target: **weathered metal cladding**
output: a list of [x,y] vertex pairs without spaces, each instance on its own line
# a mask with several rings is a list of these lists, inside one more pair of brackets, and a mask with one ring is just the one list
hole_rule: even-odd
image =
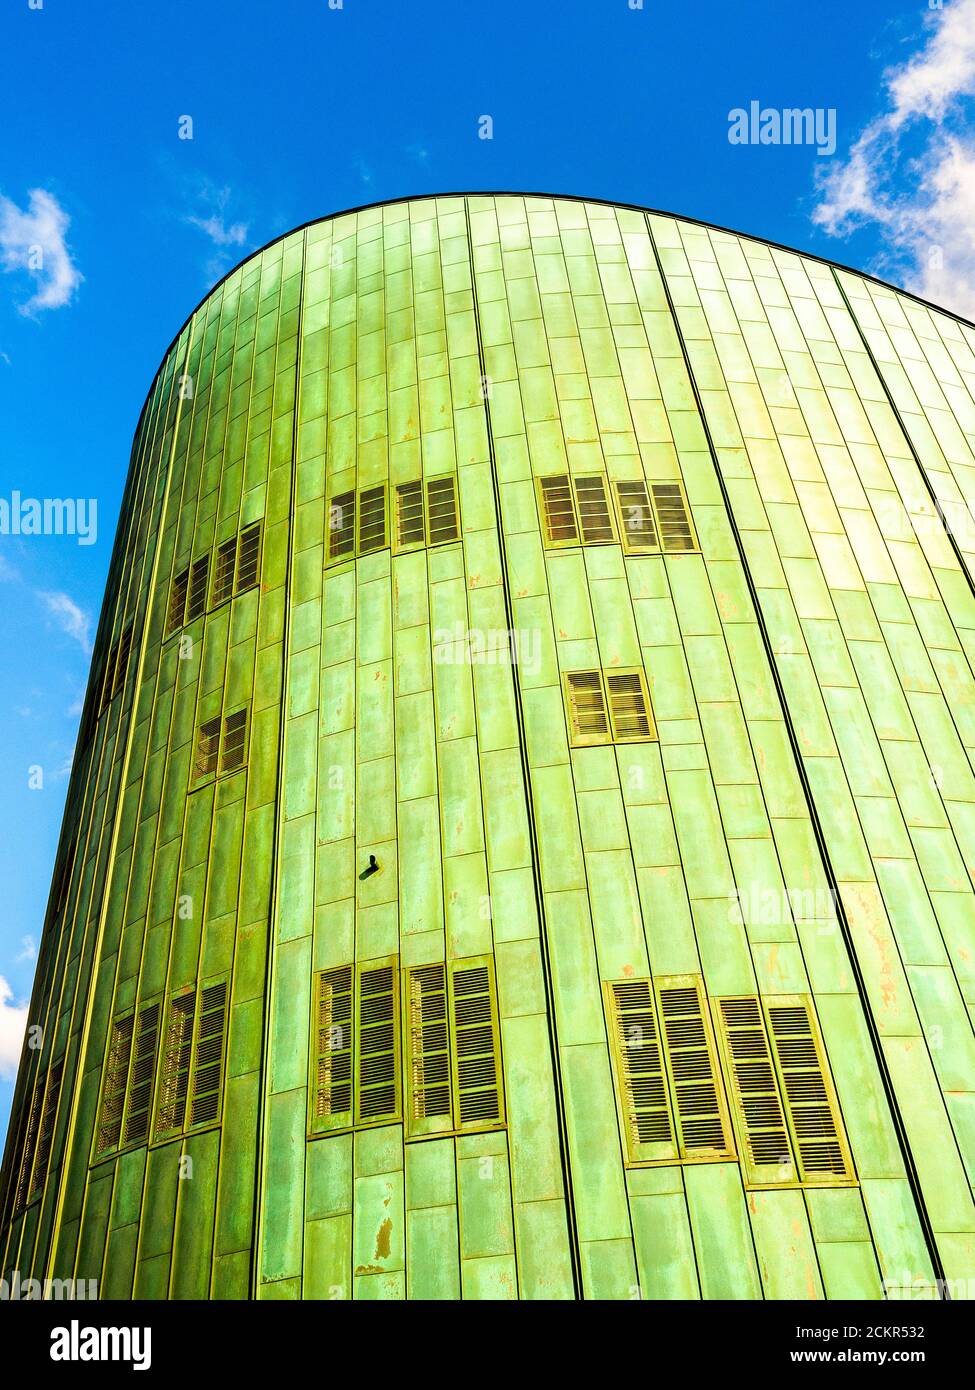
[[[96,1279],[105,1298],[865,1298],[972,1294],[975,1277],[975,991],[975,328],[873,281],[756,240],[632,208],[532,196],[457,196],[390,203],[309,225],[246,260],[195,311],[167,355],[139,423],[68,799],[33,1000],[0,1186],[0,1261],[4,1275]],[[754,1120],[734,1050],[750,1027],[766,1069]],[[689,1111],[703,1078],[715,1097],[710,1135]],[[642,530],[627,531],[626,497],[657,498]],[[810,1063],[789,1061],[797,1009]],[[629,1018],[641,1017],[637,1081]]]

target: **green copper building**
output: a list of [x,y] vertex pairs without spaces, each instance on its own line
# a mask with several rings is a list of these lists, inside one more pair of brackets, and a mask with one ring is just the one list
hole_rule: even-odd
[[68,797],[0,1186],[0,1274],[97,1280],[101,1297],[337,1299],[863,1299],[975,1295],[975,327],[863,276],[747,237],[634,208],[547,197],[470,195],[400,201],[316,221],[244,261],[194,311],[162,362],[137,430]]

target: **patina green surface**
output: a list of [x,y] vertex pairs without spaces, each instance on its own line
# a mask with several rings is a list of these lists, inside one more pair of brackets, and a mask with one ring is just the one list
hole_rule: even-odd
[[[0,1194],[0,1268],[36,1276],[98,1278],[102,1296],[128,1298],[881,1298],[884,1285],[932,1297],[938,1276],[975,1293],[975,890],[975,328],[861,277],[757,241],[639,210],[545,198],[469,196],[395,203],[315,223],[246,260],[196,310],[166,357],[139,423],[29,1018],[44,1030],[21,1066]],[[709,995],[804,995],[813,999],[856,1170],[853,1185],[746,1188],[737,1160],[625,1166],[600,984],[650,976],[702,975]],[[398,956],[401,968],[487,955],[497,975],[505,1113],[503,1126],[405,1142],[402,1122],[313,1133],[308,1102],[315,972],[346,963]],[[97,1150],[113,1022],[147,1001],[166,1001],[217,980],[229,990],[218,1116]],[[617,544],[545,546],[534,479],[560,473],[683,481],[701,552],[630,554]],[[328,562],[328,503],[339,492],[455,475],[461,525],[458,541]],[[645,669],[657,738],[573,748],[560,677],[566,669]],[[262,523],[261,581],[169,631],[173,578],[257,520]],[[244,766],[195,777],[199,726],[239,708],[248,709]],[[471,655],[467,636],[521,632],[520,663]],[[132,642],[114,694],[102,699],[107,656],[131,623]]]

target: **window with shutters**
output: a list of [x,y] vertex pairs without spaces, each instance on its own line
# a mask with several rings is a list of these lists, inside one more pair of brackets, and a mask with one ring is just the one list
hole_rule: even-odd
[[196,560],[192,565],[190,570],[188,594],[184,621],[188,624],[204,613],[206,608],[210,557],[208,553]]
[[64,1069],[64,1061],[63,1057],[52,1063],[48,1075],[41,1121],[38,1137],[36,1158],[30,1188],[30,1197],[36,1196],[42,1191],[47,1180]]
[[313,982],[309,1108],[309,1130],[311,1134],[386,1124],[401,1118],[401,1070],[399,982],[398,958],[390,957],[329,968],[316,972]]
[[646,677],[641,667],[606,671],[595,670],[567,672],[562,676],[571,746],[656,740],[657,735],[651,709]]
[[239,594],[259,583],[260,578],[261,542],[262,522],[255,522],[244,528],[238,537],[235,593]]
[[13,1206],[15,1212],[22,1210],[27,1204],[30,1196],[31,1182],[43,1111],[45,1087],[44,1077],[37,1075],[22,1146]]
[[800,1179],[806,1185],[843,1185],[856,1180],[836,1094],[812,1001],[807,995],[766,997],[762,1000],[778,1079]]
[[499,1023],[493,958],[486,956],[413,967],[404,973],[403,1005],[407,1055],[405,1064],[407,1137],[416,1139],[432,1135],[502,1128],[505,1122]]
[[342,560],[354,556],[356,540],[356,512],[354,491],[347,491],[333,496],[330,501],[328,512],[328,561]]
[[457,541],[459,534],[456,481],[453,474],[423,481],[415,480],[397,485],[395,492],[394,542],[396,551],[427,545],[431,547]]
[[616,527],[609,502],[608,479],[604,473],[571,475],[567,474],[550,475],[536,480],[544,540],[547,548],[617,543]]
[[699,547],[683,485],[679,480],[649,481],[642,479],[614,480],[612,487],[621,541],[625,551],[635,554],[662,551],[669,554],[698,551]]
[[234,583],[237,543],[236,537],[232,537],[218,546],[214,568],[211,607],[215,607],[232,596]]
[[359,495],[358,553],[361,555],[385,548],[387,543],[386,532],[386,488],[384,484],[362,490]]
[[850,1151],[812,1000],[809,996],[721,997],[712,1004],[742,1156],[746,1186],[817,1186],[848,1185],[856,1182]]
[[167,617],[166,633],[168,637],[183,626],[188,592],[190,571],[188,567],[173,577],[170,595],[170,599]]
[[221,1118],[229,993],[228,978],[204,981],[198,988],[182,991],[171,998],[160,1046],[160,1061],[152,1136],[154,1140],[167,1139],[177,1134],[218,1123]]
[[[213,567],[209,607],[214,608],[257,584],[260,578],[261,543],[262,523],[257,521],[243,528],[239,534],[222,542],[217,549]],[[166,626],[167,637],[207,611],[207,592],[210,579],[210,557],[208,553],[174,576],[171,587]]]
[[694,1163],[732,1160],[735,1155],[734,1140],[702,978],[688,975],[605,982],[604,996],[619,1118],[627,1167],[677,1162]]
[[99,713],[106,709],[114,697],[123,687],[126,675],[131,644],[132,629],[131,622],[123,631],[110,649],[103,680]]
[[244,707],[222,717],[216,716],[202,724],[198,730],[193,776],[195,785],[194,789],[212,776],[233,773],[245,764],[247,753],[248,708]]
[[130,1145],[144,1144],[148,1140],[162,1018],[162,1002],[158,998],[144,1002],[113,1019],[103,1074],[101,1102],[91,1161],[96,1161]]

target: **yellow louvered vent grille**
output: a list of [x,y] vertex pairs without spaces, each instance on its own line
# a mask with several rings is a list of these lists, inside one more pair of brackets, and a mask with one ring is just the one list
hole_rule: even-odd
[[648,689],[643,669],[603,671],[596,670],[567,672],[564,677],[569,730],[572,746],[614,742],[619,743],[652,740],[656,738],[656,729],[652,716]]
[[539,479],[545,539],[549,546],[578,544],[579,530],[573,503],[571,487],[568,475],[557,475]]
[[568,695],[570,723],[573,744],[584,744],[608,741],[610,730],[602,678],[599,670],[568,672],[564,678]]
[[486,962],[471,964],[452,962],[450,971],[454,1053],[454,1076],[456,1100],[455,1124],[459,1128],[484,1125],[499,1120],[501,1113],[500,1082],[500,1060],[498,1054],[498,1030],[492,976]]
[[804,1182],[849,1182],[853,1176],[852,1163],[831,1078],[826,1064],[825,1053],[810,1001],[802,996],[781,996],[764,1000],[772,1047],[801,1177]]
[[641,670],[605,672],[605,681],[613,734],[614,742],[627,742],[648,740],[655,737],[655,729],[650,713],[650,705],[645,676]]
[[250,524],[241,532],[238,542],[236,588],[238,593],[258,583],[260,575],[261,522]]
[[183,625],[189,582],[189,568],[187,568],[173,578],[167,620],[167,636],[178,629]]
[[38,1136],[36,1160],[30,1185],[31,1196],[41,1191],[46,1183],[52,1148],[64,1067],[64,1059],[60,1058],[51,1065],[48,1075],[41,1122]]
[[247,709],[241,709],[225,717],[223,725],[223,744],[219,769],[223,772],[233,771],[244,763],[246,743]]
[[207,595],[209,568],[209,555],[205,555],[193,563],[190,572],[189,589],[185,619],[187,623],[193,621],[205,611]]
[[164,1037],[155,1128],[157,1134],[163,1134],[182,1129],[185,1120],[192,1050],[194,1013],[196,996],[194,991],[172,998]]
[[601,475],[584,475],[573,478],[577,512],[583,544],[601,544],[614,542],[616,538],[606,493],[606,479]]
[[124,1129],[125,1144],[144,1142],[148,1135],[152,1094],[157,1054],[161,1007],[157,1001],[140,1007],[137,1018],[135,1041],[128,1087],[128,1095]]
[[409,1136],[495,1128],[504,1124],[504,1106],[499,1028],[493,962],[488,956],[410,968],[406,973],[404,999],[407,1033],[407,1116]]
[[614,485],[621,528],[621,537],[625,549],[632,552],[652,551],[658,549],[658,536],[647,484],[644,480],[617,480]]
[[432,546],[457,541],[459,533],[455,478],[451,475],[429,480],[427,484],[428,544]]
[[698,547],[691,520],[689,507],[681,483],[675,482],[656,482],[651,484],[651,493],[657,518],[662,549],[668,552],[695,551]]
[[395,496],[396,502],[396,538],[397,548],[401,549],[424,544],[425,538],[425,526],[422,483],[418,480],[397,485]]
[[219,1115],[222,1080],[222,1068],[228,984],[225,980],[204,987],[200,993],[192,1071],[190,1122],[193,1126],[214,1121]]
[[334,496],[331,500],[328,515],[328,554],[330,560],[345,558],[355,553],[355,492],[349,491]]
[[96,1143],[96,1154],[102,1154],[116,1147],[120,1140],[127,1080],[132,1047],[135,1018],[134,1013],[113,1021],[110,1043],[105,1068],[99,1128]]
[[350,1123],[352,1112],[352,1046],[353,966],[344,966],[322,971],[318,974],[316,1027],[313,1045],[315,1049],[315,1116],[318,1120],[333,1122],[326,1127],[333,1127],[337,1118]]
[[719,1072],[702,983],[695,976],[662,978],[658,985],[658,1001],[663,1034],[666,1044],[665,1054],[671,1083],[681,1152],[684,1157],[733,1157],[734,1149],[726,1104],[719,1080]]
[[738,1132],[746,1183],[756,1185],[794,1182],[796,1173],[774,1066],[759,1000],[748,996],[719,998],[715,1005],[715,1016],[725,1062],[731,1106]]
[[25,1134],[14,1202],[14,1210],[19,1211],[27,1204],[30,1194],[31,1180],[38,1141],[43,1110],[44,1096],[44,1081],[39,1075],[36,1080]]
[[650,980],[617,981],[609,985],[611,1042],[619,1086],[624,1136],[629,1158],[634,1162],[642,1160],[673,1160],[677,1155],[656,1016],[655,1002]]
[[213,579],[212,605],[217,606],[232,595],[234,583],[237,542],[235,536],[220,545],[217,551]]
[[356,1079],[357,1120],[372,1121],[394,1117],[398,1112],[398,1095],[399,1083],[396,970],[392,963],[359,968]]
[[385,484],[361,491],[359,498],[359,534],[358,545],[359,553],[363,554],[383,548],[387,544],[386,535],[386,493]]
[[[440,963],[415,968],[408,972],[407,994],[410,1098],[409,1115],[412,1133],[450,1128],[451,1106],[450,1062],[448,1038],[446,966]],[[428,1124],[446,1118],[447,1124]]]

